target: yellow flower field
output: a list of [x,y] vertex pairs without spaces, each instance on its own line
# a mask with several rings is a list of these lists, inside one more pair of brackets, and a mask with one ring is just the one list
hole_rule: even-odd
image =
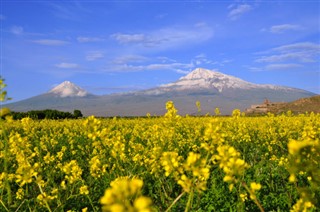
[[203,117],[180,117],[172,102],[167,102],[167,114],[162,117],[97,119],[93,116],[76,120],[45,120],[39,121],[26,118],[19,121],[11,120],[9,116],[4,120],[0,120],[0,211],[167,211],[316,211],[320,209],[320,114],[311,114],[295,116],[290,114],[275,116],[271,114],[264,117],[244,117],[239,111],[235,111],[232,117],[211,116]]

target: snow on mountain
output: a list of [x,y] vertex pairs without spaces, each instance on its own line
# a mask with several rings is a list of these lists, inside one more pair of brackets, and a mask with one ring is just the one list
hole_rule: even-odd
[[64,82],[55,87],[48,92],[59,96],[60,97],[83,97],[88,95],[88,92],[71,82],[69,81],[64,81]]
[[161,91],[175,90],[180,91],[184,90],[203,89],[215,89],[221,92],[226,89],[232,88],[233,89],[255,89],[260,88],[273,89],[277,90],[282,89],[290,90],[291,88],[284,87],[272,85],[261,85],[248,82],[236,77],[224,74],[216,71],[212,71],[205,69],[201,68],[197,68],[185,76],[180,78],[179,80],[173,83],[166,84],[159,87]]

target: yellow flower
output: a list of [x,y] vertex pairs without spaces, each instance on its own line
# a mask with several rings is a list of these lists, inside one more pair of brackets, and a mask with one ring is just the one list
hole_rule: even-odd
[[131,179],[127,177],[124,177],[116,179],[110,183],[111,187],[106,190],[104,196],[99,200],[102,205],[102,211],[112,211],[116,212],[125,211],[138,211],[145,212],[150,211],[151,203],[151,199],[148,198],[141,195],[141,190],[143,185],[143,181],[135,178]]
[[224,182],[232,182],[234,179],[232,176],[226,175],[223,179]]
[[291,174],[289,178],[289,182],[293,183],[294,182],[296,181],[296,176],[293,174]]
[[186,175],[182,175],[180,179],[177,183],[180,185],[181,185],[181,186],[185,192],[190,192],[192,187],[192,182]]
[[247,200],[247,194],[246,193],[242,193],[241,192],[240,197],[243,203],[244,202]]
[[138,198],[134,201],[134,206],[137,211],[145,211],[143,212],[151,211],[150,208],[151,203],[152,203],[150,198],[142,196]]
[[88,195],[89,193],[88,186],[85,185],[81,187],[80,187],[79,191],[80,189],[80,194]]
[[67,179],[70,184],[74,183],[76,181],[81,179],[82,171],[82,170],[78,165],[77,161],[75,160],[71,160],[70,162],[66,164],[62,167],[62,171],[66,174],[65,179]]
[[102,207],[103,211],[118,212],[125,212],[126,210],[126,209],[123,205],[119,204],[114,204],[112,205],[108,208],[103,207],[103,209]]
[[62,189],[64,189],[65,191],[66,187],[66,184],[64,180],[63,180],[60,185],[61,185]]
[[21,188],[20,187],[16,193],[16,198],[21,200],[22,198],[23,200],[24,194],[24,190]]
[[251,184],[250,182],[250,186],[253,191],[257,191],[261,189],[261,184],[259,183],[252,182]]

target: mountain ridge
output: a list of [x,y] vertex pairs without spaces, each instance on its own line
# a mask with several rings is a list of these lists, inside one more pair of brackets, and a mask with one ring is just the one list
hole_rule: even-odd
[[197,68],[185,76],[179,78],[176,82],[165,84],[155,88],[148,89],[148,94],[159,94],[173,90],[179,91],[197,89],[201,88],[202,89],[216,89],[220,94],[223,90],[230,89],[262,89],[289,90],[298,89],[284,86],[280,86],[268,84],[257,84],[249,82],[233,76],[224,74],[220,72],[215,71],[211,71],[207,69]]
[[222,114],[230,114],[233,109],[237,108],[243,110],[256,103],[261,102],[266,98],[274,102],[282,102],[293,101],[300,98],[312,96],[316,94],[299,89],[281,86],[269,85],[261,85],[248,82],[241,79],[218,72],[214,72],[206,69],[198,68],[174,82],[154,88],[150,89],[132,92],[103,95],[100,96],[91,94],[78,86],[70,82],[63,82],[48,92],[16,103],[6,104],[14,111],[22,111],[48,109],[57,109],[71,112],[75,109],[80,109],[84,115],[109,116],[142,116],[148,113],[155,115],[161,115],[165,113],[165,103],[170,100],[174,102],[181,115],[186,114],[197,114],[196,101],[201,101],[201,110],[203,114],[212,113],[215,107],[219,107]]

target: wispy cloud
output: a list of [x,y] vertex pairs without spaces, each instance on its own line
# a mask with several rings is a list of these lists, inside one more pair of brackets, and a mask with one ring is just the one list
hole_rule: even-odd
[[79,68],[80,66],[78,64],[74,63],[67,63],[61,62],[63,63],[56,64],[55,67],[65,69],[70,69]]
[[50,6],[52,10],[53,15],[54,15],[59,18],[69,20],[81,20],[84,15],[89,13],[92,11],[89,11],[86,7],[82,6],[80,2],[78,1],[63,2],[59,3],[58,1],[54,2],[53,1],[48,3],[48,6]]
[[163,63],[168,63],[171,62],[169,63],[177,62],[177,61],[168,57],[163,56],[159,56],[155,58]]
[[272,71],[273,70],[290,70],[299,68],[303,67],[303,66],[299,64],[289,63],[287,64],[271,64],[267,65],[264,69],[268,71],[268,70]]
[[199,65],[208,64],[217,64],[218,62],[211,60],[207,58],[206,54],[202,53],[198,55],[191,61],[196,65],[199,66]]
[[[280,34],[284,33],[288,31],[298,31],[303,29],[303,27],[299,25],[287,24],[284,24],[280,25],[275,25],[270,27],[267,31],[268,31],[275,34]],[[262,31],[266,31],[264,28]]]
[[114,64],[122,64],[135,63],[139,63],[144,62],[148,60],[149,59],[145,57],[140,55],[123,55],[125,56],[121,56],[116,58],[112,61]]
[[23,31],[23,27],[19,26],[13,26],[10,28],[10,32],[16,35],[20,35],[23,34],[24,30]]
[[166,64],[160,63],[154,63],[150,64],[137,65],[129,64],[124,64],[114,65],[110,67],[105,68],[105,72],[136,72],[147,71],[164,70],[168,70],[177,72],[181,70],[189,70],[189,69],[194,67],[195,66],[191,63],[164,63]]
[[232,20],[236,20],[242,16],[244,14],[252,10],[253,8],[253,7],[247,4],[242,4],[238,5],[231,5],[227,8],[231,11],[228,14],[229,19]]
[[307,42],[300,42],[302,43],[297,43],[286,45],[280,46],[267,51],[264,54],[266,55],[261,56],[255,60],[255,62],[264,63],[285,62],[291,61],[292,62],[310,63],[311,62],[319,62],[317,59],[320,53],[320,45],[315,43]]
[[295,43],[276,47],[263,52],[258,53],[260,56],[254,61],[263,65],[259,67],[248,67],[252,71],[271,71],[280,70],[278,71],[287,70],[303,70],[307,63],[320,63],[318,59],[320,52],[320,45],[316,43],[308,42],[302,42],[298,43]]
[[193,62],[194,66],[213,66],[211,65],[218,66],[226,66],[224,65],[233,61],[229,59],[224,59],[214,60],[207,57],[206,54],[202,53],[198,55],[193,59],[192,60],[192,64]]
[[315,53],[320,53],[320,45],[318,43],[306,42],[300,42],[298,43],[290,44],[277,47],[272,49],[272,50],[277,51],[285,52],[298,51],[311,51]]
[[302,52],[293,52],[291,53],[285,53],[274,55],[267,56],[263,56],[255,61],[256,62],[267,62],[265,63],[271,62],[271,63],[275,62],[279,62],[291,60],[295,60],[301,62],[315,62],[314,58],[313,57],[310,53]]
[[104,58],[104,53],[101,51],[90,51],[92,52],[88,52],[86,56],[86,60],[89,61],[93,61]]
[[178,46],[185,46],[190,45],[208,40],[208,39],[212,38],[213,34],[213,30],[209,27],[203,23],[200,25],[195,25],[195,26],[180,28],[182,27],[169,27],[147,32],[141,33],[135,33],[131,34],[123,33],[116,33],[110,36],[120,44],[127,45],[132,45],[144,48],[161,49],[165,49],[174,48]]
[[96,42],[104,41],[104,39],[96,37],[83,37],[79,36],[81,37],[77,37],[77,41],[81,43]]
[[163,71],[163,70],[176,72],[177,73],[184,74],[188,73],[193,69],[200,66],[206,67],[221,66],[226,63],[230,63],[230,60],[224,60],[219,62],[208,59],[205,54],[199,54],[193,58],[188,62],[182,62],[171,58],[158,56],[158,57],[151,58],[139,55],[125,55],[118,57],[114,58],[111,63],[110,63],[104,68],[104,72],[134,72],[155,71]]
[[146,42],[147,40],[144,34],[129,34],[117,33],[110,36],[117,41],[122,44],[131,43],[135,43]]
[[38,40],[32,40],[32,42],[37,44],[51,46],[62,46],[68,44],[69,44],[69,42],[61,40],[49,39],[40,39]]

